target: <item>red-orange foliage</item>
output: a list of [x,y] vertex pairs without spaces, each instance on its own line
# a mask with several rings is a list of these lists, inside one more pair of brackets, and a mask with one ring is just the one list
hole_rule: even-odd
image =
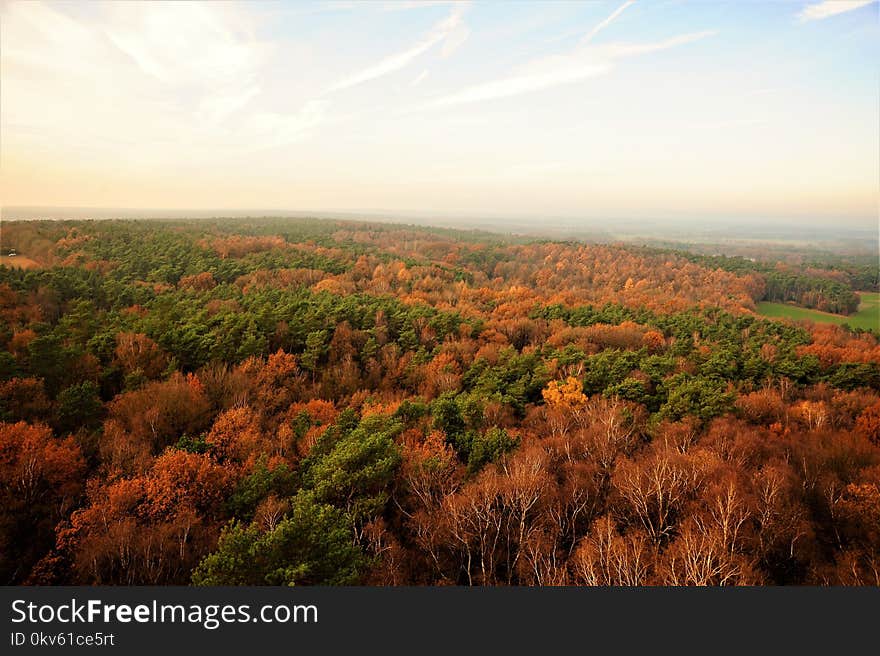
[[441,352],[429,363],[424,367],[424,376],[421,389],[424,397],[430,400],[443,393],[458,391],[461,383],[461,368],[457,360],[451,353]]
[[0,412],[5,412],[10,419],[29,421],[44,416],[50,409],[51,405],[45,393],[43,380],[34,378],[16,378],[0,382]]
[[299,367],[297,357],[280,349],[265,360],[254,356],[242,363],[236,370],[244,376],[243,398],[255,409],[269,417],[273,417],[285,411],[302,396],[305,376]]
[[128,333],[124,332],[116,335],[116,348],[114,352],[115,357],[126,373],[131,373],[139,370],[146,378],[151,379],[158,377],[164,370],[168,364],[166,355],[155,341],[143,334]]
[[4,507],[21,504],[26,506],[33,503],[45,495],[57,500],[65,500],[68,504],[80,490],[82,483],[81,478],[85,465],[79,448],[72,438],[56,439],[48,427],[41,424],[31,425],[23,422],[12,424],[0,422],[0,478],[4,500]]
[[19,358],[23,357],[27,355],[27,348],[30,343],[37,335],[32,329],[25,329],[15,332],[9,342],[9,351],[14,355]]
[[858,418],[856,422],[856,430],[865,437],[874,443],[880,445],[880,401],[878,401],[871,406],[865,409]]
[[54,526],[67,515],[81,494],[85,469],[85,462],[79,448],[72,438],[56,439],[45,425],[19,422],[14,424],[0,423],[0,573],[6,582],[25,579],[34,564],[51,546]]
[[215,518],[234,481],[233,471],[217,463],[209,455],[170,451],[157,458],[150,471],[138,477],[123,479],[102,486],[95,481],[89,488],[89,506],[73,513],[69,526],[59,531],[57,547],[71,562],[74,580],[108,584],[160,584],[180,580],[216,542],[219,526]]
[[148,445],[150,451],[156,453],[185,434],[192,436],[203,430],[210,419],[210,404],[202,386],[197,377],[191,374],[185,376],[176,372],[166,381],[157,381],[149,383],[142,388],[119,395],[109,405],[110,419],[127,435],[126,439]]
[[213,452],[219,460],[237,463],[242,463],[253,460],[262,453],[268,453],[272,450],[272,446],[261,429],[259,417],[249,407],[239,407],[225,411],[218,416],[207,436],[206,441],[211,447]]
[[842,362],[867,363],[880,363],[880,344],[877,339],[868,333],[854,334],[837,325],[816,323],[811,326],[812,343],[798,347],[798,355],[815,355],[825,367]]
[[779,391],[772,388],[761,388],[763,389],[745,394],[737,398],[736,405],[744,417],[752,423],[763,425],[767,425],[777,422],[782,422],[786,419],[787,407]]
[[181,277],[178,283],[178,287],[182,289],[190,289],[196,291],[208,291],[214,288],[217,284],[213,276],[209,271]]
[[235,284],[246,294],[259,289],[268,287],[273,288],[288,288],[298,286],[309,287],[317,283],[327,275],[324,271],[313,269],[298,268],[294,269],[277,269],[273,270],[261,269],[239,277],[235,280]]
[[[0,424],[0,553],[0,577],[20,581],[86,583],[187,583],[198,560],[216,548],[220,527],[234,517],[270,532],[296,507],[287,494],[300,475],[334,445],[352,413],[387,427],[402,457],[383,482],[377,514],[352,527],[351,539],[371,557],[365,583],[587,585],[803,583],[880,583],[880,409],[873,367],[837,367],[842,363],[880,363],[877,337],[833,326],[776,329],[753,317],[754,302],[764,296],[762,276],[714,270],[682,256],[653,250],[572,243],[483,243],[412,228],[347,224],[316,242],[289,243],[280,236],[236,235],[213,223],[191,239],[225,258],[223,281],[234,271],[248,271],[221,293],[211,272],[195,272],[172,284],[164,271],[146,273],[121,298],[143,298],[141,306],[100,298],[93,319],[77,312],[67,291],[45,282],[0,284],[0,334],[10,355],[1,360],[0,418],[77,425],[68,403],[84,380],[100,383],[101,395],[116,393],[100,432],[81,425],[75,439],[56,439],[43,424]],[[169,327],[159,313],[167,298],[203,336],[195,375],[170,371],[171,358],[149,336]],[[93,258],[85,236],[72,232],[41,254],[41,261],[108,273],[125,263]],[[105,318],[126,327],[107,352]],[[180,362],[187,339],[161,336]],[[795,361],[791,350],[818,358],[822,371]],[[432,403],[446,392],[459,393],[455,406]],[[235,314],[250,313],[245,335],[239,335]],[[70,388],[72,396],[49,400],[41,376],[53,394]],[[93,465],[84,496],[85,463],[79,443]],[[850,273],[813,271],[849,284]],[[65,362],[61,374],[51,367],[53,348]],[[313,331],[325,331],[318,347],[308,346]],[[327,433],[344,409],[346,421]]]
[[228,237],[219,237],[209,240],[203,240],[198,244],[204,248],[214,250],[221,258],[236,257],[241,257],[249,253],[267,251],[276,248],[282,248],[286,246],[286,242],[281,236],[268,236],[264,237],[258,236],[233,235]]

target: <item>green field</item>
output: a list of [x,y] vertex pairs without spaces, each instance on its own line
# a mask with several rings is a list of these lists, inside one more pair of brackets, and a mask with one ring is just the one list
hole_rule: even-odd
[[785,318],[795,320],[808,320],[822,323],[847,324],[853,328],[858,328],[880,330],[880,293],[859,292],[861,301],[858,310],[855,314],[847,316],[832,314],[804,308],[788,304],[769,302],[760,302],[757,306],[758,313],[764,316],[772,318]]

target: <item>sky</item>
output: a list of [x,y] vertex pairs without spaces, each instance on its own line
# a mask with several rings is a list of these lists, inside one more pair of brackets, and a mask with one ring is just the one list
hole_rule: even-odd
[[877,1],[773,2],[652,1],[570,2],[397,2],[100,3],[0,2],[0,204],[17,205],[206,209],[279,209],[309,211],[379,211],[581,220],[796,221],[811,225],[877,225],[880,178],[880,27]]

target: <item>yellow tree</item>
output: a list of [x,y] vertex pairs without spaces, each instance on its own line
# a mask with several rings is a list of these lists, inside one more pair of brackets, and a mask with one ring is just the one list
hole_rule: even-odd
[[546,388],[542,391],[542,395],[546,403],[552,407],[557,408],[576,409],[583,406],[586,402],[587,398],[583,392],[583,387],[580,381],[573,376],[569,376],[565,381],[551,381]]

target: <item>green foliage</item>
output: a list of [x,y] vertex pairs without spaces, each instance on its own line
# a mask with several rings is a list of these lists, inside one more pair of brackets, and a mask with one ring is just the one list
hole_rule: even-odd
[[859,304],[859,297],[846,285],[838,281],[816,276],[811,276],[790,272],[772,270],[764,272],[766,287],[765,299],[771,301],[793,301],[804,307],[832,313],[847,314],[855,312]]
[[[402,459],[397,442],[402,430],[441,431],[471,477],[517,448],[518,423],[538,432],[600,419],[592,411],[601,400],[544,414],[542,392],[549,380],[578,376],[587,395],[619,398],[646,406],[653,423],[697,417],[703,424],[734,409],[734,399],[785,379],[786,403],[814,396],[826,399],[831,418],[815,435],[851,429],[869,388],[880,389],[880,365],[799,355],[812,338],[807,326],[763,319],[736,307],[749,299],[735,298],[728,311],[706,306],[702,298],[726,300],[722,289],[694,289],[651,304],[656,310],[613,304],[572,306],[538,304],[543,278],[553,294],[567,275],[590,298],[591,272],[569,257],[562,268],[547,253],[588,247],[575,243],[517,248],[490,236],[407,226],[413,247],[385,248],[381,238],[400,227],[314,220],[257,220],[47,223],[46,261],[64,261],[66,265],[26,271],[0,267],[0,344],[0,413],[8,419],[42,421],[57,430],[53,442],[72,430],[92,467],[84,476],[110,487],[110,469],[156,484],[147,462],[128,457],[126,439],[157,435],[154,456],[169,444],[198,458],[172,453],[160,481],[172,492],[198,493],[179,481],[198,475],[205,488],[217,483],[195,523],[180,503],[187,540],[162,553],[161,540],[129,541],[121,550],[142,546],[145,571],[156,558],[169,563],[188,550],[185,570],[231,517],[216,552],[204,559],[191,580],[204,584],[297,584],[358,582],[369,563],[354,539],[379,517],[406,550],[414,540],[406,525],[410,509],[388,503]],[[877,266],[869,259],[808,262],[803,272],[738,258],[678,255],[667,275],[678,286],[678,257],[751,276],[738,290],[777,297],[848,312],[854,289],[877,288]],[[215,412],[246,400],[264,436],[252,443],[257,451],[293,432],[286,465],[254,453],[243,465],[215,461],[201,431],[210,427],[208,411],[195,423],[177,426],[185,408],[158,394],[173,393],[162,385],[177,373],[198,373],[189,383],[204,390]],[[148,383],[137,358],[116,353],[118,334],[144,334],[160,346],[168,367],[150,372],[160,403],[153,410],[149,394],[133,394],[110,409],[128,431],[99,431],[105,402]],[[361,417],[350,407],[325,427],[305,459],[295,461],[304,437],[317,432],[309,412],[294,409],[314,399],[357,408],[366,399],[383,403],[409,395],[392,417]],[[427,483],[445,491],[453,468],[431,438],[406,466],[425,467]],[[141,507],[128,514],[138,525],[171,537],[176,519],[164,509],[159,519]],[[258,360],[280,349],[293,356],[302,370],[278,383],[274,370]],[[84,500],[78,491],[54,507],[48,533]],[[441,353],[457,361],[433,381],[428,364]],[[340,275],[342,293],[322,292],[324,274]],[[586,526],[572,526],[563,548],[570,548]],[[622,411],[624,422],[644,415],[640,408]],[[36,398],[27,414],[9,411],[25,405],[29,394]],[[828,534],[820,549],[849,538]],[[684,299],[693,303],[688,310],[668,311]],[[607,339],[623,321],[637,324]],[[660,332],[664,339],[640,339],[647,330]],[[638,259],[624,260],[637,278]],[[785,449],[815,448],[792,440]],[[518,288],[508,305],[501,292]],[[456,389],[424,402],[437,389]],[[461,281],[471,288],[457,301]],[[567,329],[605,325],[595,332]],[[638,463],[646,454],[637,449],[630,456]],[[90,491],[85,511],[97,505]],[[842,485],[862,480],[841,475]],[[37,380],[6,383],[13,376]],[[686,276],[686,288],[702,283]],[[645,267],[666,266],[660,258]],[[855,324],[859,316],[837,318]],[[105,437],[111,448],[96,448]]]
[[37,337],[28,344],[28,360],[30,372],[37,377],[43,378],[47,392],[51,396],[55,396],[63,385],[68,375],[70,361],[69,352],[63,347],[61,338],[50,334]]
[[368,560],[354,543],[349,521],[343,512],[328,504],[318,501],[314,493],[302,491],[291,499],[290,513],[271,530],[264,532],[256,524],[246,527],[239,522],[233,522],[223,532],[216,552],[206,556],[193,572],[192,580],[195,585],[209,586],[228,585],[343,585],[356,583]]
[[727,389],[726,383],[722,380],[698,376],[692,377],[686,374],[679,374],[672,377],[663,384],[667,395],[665,403],[660,407],[659,417],[674,420],[680,419],[688,415],[692,415],[705,420],[724,414],[732,410],[735,394]]
[[785,377],[797,382],[804,384],[808,384],[816,381],[821,368],[818,358],[812,355],[801,357],[792,352],[786,352],[773,363],[772,370],[775,375]]
[[433,419],[434,428],[442,431],[447,436],[447,441],[454,444],[457,437],[464,432],[466,426],[454,393],[448,392],[435,399],[431,406],[431,415]]
[[526,404],[538,402],[541,397],[540,393],[550,379],[543,361],[539,353],[522,354],[512,347],[508,347],[499,354],[499,362],[492,367],[483,359],[477,359],[465,374],[462,381],[465,389],[473,392],[484,399],[511,405],[518,413],[523,414]]
[[493,427],[482,433],[470,431],[466,434],[469,442],[467,446],[467,459],[468,471],[472,473],[478,471],[489,462],[496,462],[505,454],[515,449],[519,445],[519,440],[512,437],[503,429]]
[[402,402],[395,413],[395,417],[398,418],[407,425],[414,424],[430,413],[430,406],[418,398],[416,399],[407,399]]
[[587,359],[583,379],[584,393],[588,395],[599,393],[623,382],[634,369],[638,368],[640,357],[646,355],[647,351],[626,351],[614,349],[603,351]]
[[[829,275],[807,274],[788,268],[779,268],[775,263],[757,261],[751,258],[716,255],[710,256],[694,254],[683,250],[675,250],[676,255],[711,269],[717,268],[740,274],[753,273],[758,274],[764,279],[765,289],[763,297],[757,300],[792,302],[806,308],[814,308],[823,312],[846,314],[855,313],[860,300],[853,290],[876,289],[879,270],[875,262],[858,267],[845,267],[851,281],[847,284]],[[841,269],[833,263],[816,262],[816,268]],[[660,253],[669,251],[653,250]]]
[[481,429],[484,425],[484,411],[485,399],[477,392],[459,394],[456,398],[456,402],[460,411],[461,416],[467,426],[472,429]]
[[825,377],[828,382],[835,387],[850,390],[862,387],[871,387],[875,389],[880,389],[880,365],[873,363],[842,363],[833,370],[828,373]]
[[192,438],[184,433],[172,448],[192,453],[203,454],[209,452],[210,446],[206,441],[206,435],[202,434]]
[[318,364],[323,357],[327,350],[328,330],[317,330],[309,333],[306,338],[305,349],[302,354],[300,360],[302,367],[306,370],[315,373],[317,369]]
[[352,408],[347,408],[339,414],[334,424],[330,425],[318,439],[309,452],[309,458],[303,461],[303,467],[307,467],[312,462],[329,454],[340,440],[352,432],[358,425],[360,420],[356,412]]
[[614,396],[623,399],[645,404],[649,404],[651,400],[643,380],[631,377],[627,377],[622,381],[607,387],[603,393],[606,397],[610,397]]
[[57,429],[61,433],[73,432],[80,428],[93,429],[99,425],[103,414],[103,405],[99,396],[99,386],[90,380],[80,384],[70,386],[61,391],[57,397],[58,411]]
[[639,362],[639,369],[648,376],[655,382],[659,382],[674,372],[676,368],[676,364],[675,357],[669,353],[664,355],[651,355],[641,358]]
[[303,461],[301,468],[301,481],[304,488],[313,492],[318,502],[331,504],[346,511],[351,520],[359,524],[366,522],[381,512],[389,498],[387,490],[402,458],[394,439],[403,428],[397,421],[375,416],[362,420],[354,429],[337,425],[337,432],[331,448],[321,448]]
[[494,461],[514,448],[519,443],[503,429],[492,427],[487,430],[482,430],[484,420],[482,403],[475,393],[455,395],[454,393],[446,393],[435,399],[431,406],[431,412],[434,428],[445,433],[447,443],[453,447],[460,461],[467,464],[470,472],[477,471],[490,461]]
[[796,321],[805,320],[820,323],[830,323],[838,325],[846,325],[854,329],[872,330],[880,334],[880,294],[861,293],[860,295],[861,302],[856,313],[848,315],[832,314],[784,303],[764,302],[758,304],[757,309],[760,314],[769,317],[790,319]]
[[712,353],[700,364],[700,375],[707,377],[715,377],[733,380],[740,378],[740,373],[741,351],[738,346],[730,344],[726,344],[713,349]]
[[20,373],[18,365],[13,355],[6,351],[0,351],[0,380],[7,380],[16,376]]
[[264,455],[257,462],[252,472],[239,483],[227,503],[228,512],[234,517],[241,520],[250,521],[259,503],[273,493],[280,498],[292,495],[296,488],[296,474],[284,463],[270,469],[267,464],[267,459]]

